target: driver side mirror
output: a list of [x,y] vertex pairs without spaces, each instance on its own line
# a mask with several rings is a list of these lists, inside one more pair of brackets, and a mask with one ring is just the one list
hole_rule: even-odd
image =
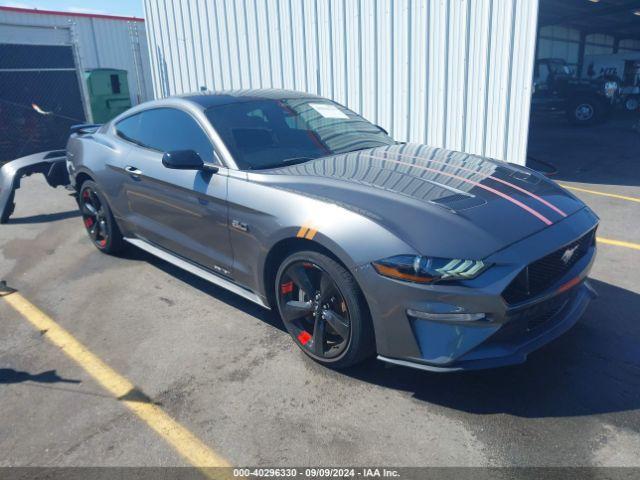
[[167,168],[185,170],[202,170],[204,167],[204,162],[198,153],[193,150],[176,150],[178,151],[165,152],[162,158],[162,164]]

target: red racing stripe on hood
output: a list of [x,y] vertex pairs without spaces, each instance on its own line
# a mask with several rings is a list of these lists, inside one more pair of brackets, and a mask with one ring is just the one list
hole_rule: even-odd
[[[564,217],[568,217],[566,213],[546,200],[531,192],[519,186],[512,183],[492,176],[485,177],[508,186],[527,195],[548,207]],[[427,162],[435,163],[445,165],[450,165],[461,170],[473,173],[479,173],[474,170],[456,165],[452,165],[446,162],[433,159],[428,159],[421,157],[394,152],[393,155],[398,155],[396,156],[419,160],[423,160]],[[382,153],[386,155],[386,152]]]
[[439,174],[465,182],[487,191],[508,201],[526,211],[540,220],[544,223],[549,226],[554,223],[537,211],[516,199],[506,194],[486,185],[452,174],[442,171],[419,165],[393,160],[389,158],[380,157],[359,153],[359,155],[370,158],[380,160],[411,167],[434,173]]

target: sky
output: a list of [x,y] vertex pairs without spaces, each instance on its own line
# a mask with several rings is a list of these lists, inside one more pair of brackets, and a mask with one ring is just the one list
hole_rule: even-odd
[[0,6],[4,6],[48,10],[64,11],[113,15],[144,17],[142,0],[22,0],[10,1],[0,0]]

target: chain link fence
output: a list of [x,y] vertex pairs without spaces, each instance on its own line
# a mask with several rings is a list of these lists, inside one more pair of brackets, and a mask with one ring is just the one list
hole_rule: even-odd
[[30,154],[43,151],[64,148],[71,125],[86,122],[78,73],[75,63],[72,46],[26,45],[0,44],[0,164]]

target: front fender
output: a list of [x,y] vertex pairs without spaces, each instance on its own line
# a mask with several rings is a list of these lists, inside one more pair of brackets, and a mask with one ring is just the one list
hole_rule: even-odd
[[261,275],[265,270],[267,260],[272,249],[283,241],[294,239],[305,241],[321,246],[338,258],[352,274],[356,275],[358,267],[389,256],[415,253],[411,247],[373,219],[361,213],[341,206],[307,198],[299,198],[297,202],[291,202],[296,208],[279,218],[277,223],[283,226],[272,233],[263,243],[270,247],[260,250],[256,281],[261,292],[265,292],[265,284]]
[[0,167],[0,223],[6,223],[13,212],[15,207],[14,199],[15,197],[15,190],[20,187],[20,179],[25,176],[29,176],[34,173],[42,173],[51,187],[55,187],[69,184],[69,178],[66,166],[66,152],[63,150],[52,151],[37,153],[8,162]]

